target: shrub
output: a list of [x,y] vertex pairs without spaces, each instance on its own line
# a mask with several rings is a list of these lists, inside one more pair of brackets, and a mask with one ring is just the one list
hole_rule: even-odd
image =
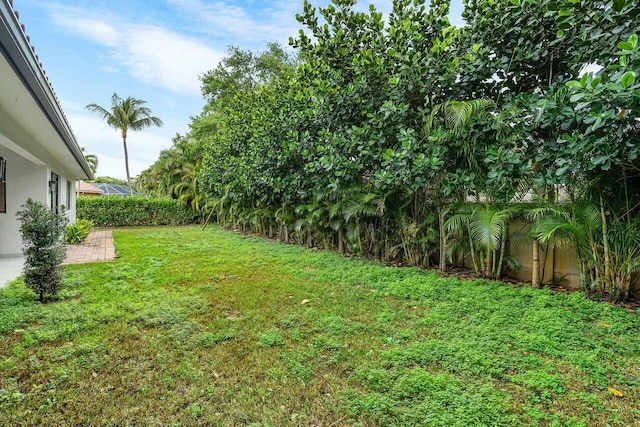
[[124,226],[178,225],[183,225],[196,223],[197,219],[190,207],[176,200],[155,198],[139,196],[126,197],[112,196],[105,196],[101,197],[77,197],[77,218],[91,220],[97,227]]
[[89,220],[83,219],[79,219],[74,224],[66,225],[64,233],[64,240],[66,244],[79,244],[85,241],[93,227],[93,222]]
[[38,294],[41,303],[46,295],[55,295],[62,287],[62,269],[61,265],[65,256],[65,251],[61,241],[67,221],[63,211],[59,214],[51,210],[42,203],[28,199],[17,214],[21,224],[20,230],[24,246],[23,251],[25,257],[24,272],[26,286]]

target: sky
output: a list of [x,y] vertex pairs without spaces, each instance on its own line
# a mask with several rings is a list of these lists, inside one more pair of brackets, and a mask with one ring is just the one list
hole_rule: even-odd
[[[86,110],[84,106],[93,103],[109,108],[112,93],[117,93],[122,97],[132,96],[146,101],[153,114],[163,120],[165,126],[129,133],[127,138],[131,176],[135,176],[155,162],[161,150],[169,148],[176,133],[186,134],[189,130],[190,117],[198,115],[205,104],[200,92],[199,76],[212,69],[225,57],[229,45],[255,51],[263,50],[268,42],[277,42],[287,47],[289,37],[295,37],[301,28],[294,15],[302,12],[303,0],[14,0],[13,4],[43,66],[80,145],[99,157],[98,175],[125,179],[123,148],[119,132],[107,126],[100,117]],[[391,9],[391,0],[359,1],[357,8],[366,9],[371,2],[386,15]],[[450,19],[455,25],[461,25],[462,0],[452,0]],[[311,1],[314,6],[327,5],[327,0]]]

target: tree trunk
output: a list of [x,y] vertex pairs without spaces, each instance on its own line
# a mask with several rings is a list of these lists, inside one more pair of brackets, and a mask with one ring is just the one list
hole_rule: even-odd
[[127,132],[123,131],[122,136],[124,149],[125,165],[126,171],[127,183],[129,187],[130,195],[133,195],[131,184],[130,174],[129,169],[128,152],[126,140],[126,133]]
[[538,241],[534,239],[532,247],[533,256],[532,254],[532,270],[531,283],[533,288],[540,288],[540,253],[539,255],[540,246]]
[[485,277],[490,278],[492,277],[492,250],[488,248],[486,248],[485,269]]
[[506,241],[508,236],[508,221],[505,222],[502,228],[501,243],[500,248],[498,265],[496,275],[499,280],[502,274],[503,263],[505,252],[506,245]]
[[469,225],[469,222],[467,222],[467,232],[469,240],[470,253],[474,270],[476,275],[479,276],[481,272],[480,273],[480,268],[476,259],[476,251],[471,232]]
[[609,285],[611,282],[610,255],[608,236],[607,223],[603,199],[601,194],[600,199],[600,209],[602,224],[603,243],[604,267],[604,272],[605,286]]
[[338,230],[338,252],[340,253],[344,253],[343,233],[343,229],[342,224],[340,224]]
[[441,206],[438,210],[439,230],[439,252],[439,262],[438,269],[442,272],[446,271],[446,242],[445,219],[445,211]]

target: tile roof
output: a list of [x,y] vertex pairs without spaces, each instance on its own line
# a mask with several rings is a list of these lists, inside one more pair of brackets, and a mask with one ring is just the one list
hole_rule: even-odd
[[82,193],[87,194],[87,193],[96,194],[101,194],[105,191],[93,185],[81,180],[79,180],[76,185],[77,191],[78,193]]

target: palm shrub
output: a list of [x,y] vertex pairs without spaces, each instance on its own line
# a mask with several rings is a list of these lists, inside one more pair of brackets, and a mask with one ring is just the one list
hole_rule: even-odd
[[594,205],[587,203],[580,203],[565,207],[560,206],[547,208],[543,216],[532,224],[531,235],[542,244],[559,247],[567,247],[573,249],[578,261],[578,269],[582,288],[589,294],[593,288],[603,287],[599,290],[605,293],[605,285],[603,263],[598,261],[602,259],[602,247],[601,236],[602,225],[599,211]]
[[64,233],[64,240],[65,244],[79,244],[85,241],[88,236],[94,225],[92,221],[85,219],[78,219],[74,224],[66,225]]
[[42,203],[28,199],[17,214],[21,224],[20,231],[24,245],[23,252],[25,256],[24,273],[26,286],[38,294],[40,301],[44,301],[45,295],[55,295],[62,287],[63,271],[61,265],[65,257],[65,252],[62,242],[63,235],[67,220],[64,214],[64,210],[60,213],[55,212]]
[[610,291],[615,301],[626,301],[629,296],[631,284],[635,276],[640,270],[640,234],[639,223],[637,220],[633,222],[620,221],[613,223],[609,235],[609,243],[611,251],[615,256],[611,257],[610,264]]
[[515,208],[509,207],[501,209],[492,205],[475,205],[466,203],[454,206],[455,213],[447,220],[446,225],[448,236],[453,237],[450,257],[456,251],[463,255],[469,254],[476,274],[481,274],[488,278],[499,279],[502,275],[505,263],[510,270],[516,270],[520,267],[517,258],[506,255],[506,246],[508,238],[508,231],[509,223],[516,213]]

